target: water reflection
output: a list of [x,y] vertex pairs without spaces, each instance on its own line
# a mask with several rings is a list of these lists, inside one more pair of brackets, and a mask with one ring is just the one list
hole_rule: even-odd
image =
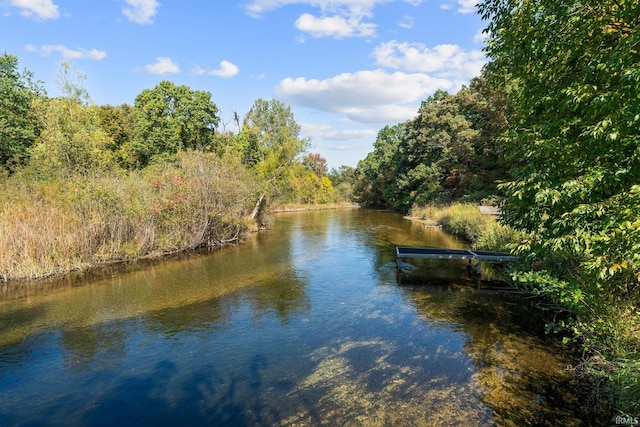
[[[438,291],[429,288],[412,286],[403,288],[404,297],[416,307],[417,312],[429,323],[437,322],[462,332],[466,335],[465,351],[471,358],[475,367],[474,379],[483,387],[483,400],[494,410],[494,420],[497,424],[507,426],[534,425],[580,425],[580,421],[576,419],[573,409],[581,392],[569,369],[562,369],[571,365],[573,351],[544,335],[544,319],[542,313],[531,309],[521,297],[502,295],[495,293],[486,293],[452,291],[448,292]],[[452,298],[447,294],[455,292],[456,296]]]
[[87,281],[81,286],[56,288],[56,292],[0,303],[0,425],[270,425],[523,425],[580,424],[568,408],[573,400],[569,375],[563,368],[570,358],[561,356],[566,350],[545,338],[531,308],[521,302],[475,291],[463,268],[447,263],[433,264],[415,277],[426,279],[421,284],[397,285],[394,245],[417,245],[463,247],[464,243],[438,231],[404,220],[399,215],[361,210],[296,213],[278,216],[274,227],[240,246],[217,252],[113,271],[112,275]]

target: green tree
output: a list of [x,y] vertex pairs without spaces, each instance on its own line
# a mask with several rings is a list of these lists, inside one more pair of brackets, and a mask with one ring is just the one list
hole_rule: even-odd
[[470,141],[473,152],[466,165],[465,174],[458,174],[458,179],[451,180],[454,185],[452,195],[453,199],[466,199],[475,201],[485,198],[491,198],[500,194],[497,183],[507,178],[508,165],[504,156],[504,142],[501,136],[508,128],[508,122],[507,117],[509,105],[508,97],[502,87],[492,83],[491,70],[485,68],[481,75],[472,79],[469,87],[464,87],[453,97],[462,114],[476,132],[475,137]]
[[[503,186],[506,196],[503,206],[504,221],[515,228],[529,232],[532,238],[520,247],[522,255],[531,261],[531,271],[519,275],[519,280],[534,287],[558,304],[576,313],[578,322],[572,327],[589,343],[589,337],[596,337],[599,352],[610,353],[604,381],[618,383],[616,399],[624,412],[637,413],[640,388],[637,374],[640,364],[637,359],[640,289],[640,104],[640,0],[597,1],[557,0],[522,1],[510,0],[485,0],[479,5],[483,18],[489,20],[487,52],[497,81],[510,82],[507,88],[513,110],[507,135],[506,154],[513,167],[510,180]],[[625,385],[623,372],[635,372]],[[610,362],[618,358],[627,359],[616,365]]]
[[43,127],[36,144],[31,149],[30,165],[41,175],[45,177],[61,176],[66,178],[75,175],[87,175],[94,172],[108,170],[112,165],[113,155],[107,148],[113,141],[100,125],[99,108],[91,104],[90,97],[83,84],[86,77],[66,63],[62,63],[59,68],[58,83],[63,96],[50,99],[39,98],[33,105],[39,115]]
[[353,201],[353,188],[356,178],[356,169],[352,167],[344,165],[341,165],[338,169],[332,168],[330,172],[327,175],[331,182],[335,190],[337,200],[342,202]]
[[111,137],[112,142],[107,148],[115,153],[120,162],[124,165],[128,165],[126,148],[131,142],[134,130],[136,117],[134,107],[128,104],[123,104],[119,106],[105,105],[99,107],[99,121],[101,128]]
[[401,158],[397,180],[399,189],[404,197],[396,202],[399,206],[407,207],[414,203],[421,204],[432,201],[448,201],[459,198],[464,194],[465,179],[473,156],[472,143],[477,134],[463,114],[456,98],[443,91],[438,91],[422,103],[416,118],[409,122],[405,139],[405,149]]
[[32,106],[34,100],[46,94],[40,83],[33,80],[33,73],[27,70],[20,72],[18,68],[18,57],[4,52],[0,57],[0,168],[6,168],[12,171],[15,166],[24,163],[28,154],[28,150],[34,143],[40,133],[40,126]]
[[504,160],[504,145],[499,136],[507,128],[506,111],[509,100],[504,92],[490,83],[488,70],[484,70],[482,75],[473,79],[469,87],[463,87],[455,96],[440,90],[423,102],[415,118],[395,127],[386,127],[379,132],[372,152],[359,164],[354,192],[359,202],[371,205],[384,205],[399,209],[406,209],[414,204],[437,203],[447,203],[453,201],[475,201],[497,195],[496,180],[506,178],[506,164]]
[[289,169],[309,145],[309,141],[299,136],[300,128],[290,107],[275,99],[269,100],[257,99],[245,117],[242,130],[238,136],[239,143],[243,148],[245,163],[252,167],[263,184],[258,202],[252,216],[257,215],[259,206],[266,195],[277,195],[282,188]]
[[136,120],[131,143],[126,148],[129,163],[137,167],[143,167],[153,160],[171,157],[181,150],[192,149],[201,150],[209,150],[213,149],[215,129],[219,121],[217,105],[211,101],[211,93],[204,91],[192,90],[187,86],[178,86],[168,81],[162,81],[152,89],[145,89],[135,99]]
[[397,170],[399,153],[406,130],[406,124],[399,124],[392,126],[386,126],[378,132],[373,151],[368,154],[363,160],[358,163],[356,170],[353,191],[356,201],[367,206],[392,206],[396,195],[395,175]]
[[[639,132],[640,106],[637,95],[640,91],[640,60],[638,24],[640,1],[626,1],[585,3],[580,1],[547,1],[525,2],[495,0],[482,2],[481,11],[491,21],[488,28],[492,35],[487,50],[493,61],[492,66],[500,76],[514,81],[510,95],[514,110],[507,139],[508,156],[513,165],[511,181],[503,186],[508,196],[504,205],[505,221],[516,228],[537,233],[538,242],[553,252],[567,252],[585,258],[586,264],[596,277],[607,277],[607,288],[619,286],[620,282],[612,279],[624,276],[624,271],[640,271],[640,257],[633,244],[623,244],[632,252],[616,255],[609,241],[624,234],[630,238],[635,235],[636,187],[640,180]],[[629,230],[623,229],[628,220],[632,222]]]

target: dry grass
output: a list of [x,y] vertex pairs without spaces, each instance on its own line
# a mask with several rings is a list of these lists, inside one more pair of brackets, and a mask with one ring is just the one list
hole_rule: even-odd
[[243,172],[244,168],[222,164],[217,158],[191,153],[181,155],[179,166],[161,165],[148,170],[143,174],[134,173],[90,178],[80,177],[65,181],[29,182],[25,185],[25,179],[4,181],[5,196],[0,203],[0,280],[38,278],[85,268],[99,263],[135,258],[152,253],[184,251],[206,246],[212,247],[238,240],[250,226],[246,217],[255,201],[250,178]]

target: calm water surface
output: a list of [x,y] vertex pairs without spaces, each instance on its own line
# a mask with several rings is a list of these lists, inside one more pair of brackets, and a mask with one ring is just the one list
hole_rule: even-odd
[[390,213],[354,209],[348,210],[279,214],[273,227],[241,245],[213,253],[110,271],[108,277],[87,279],[79,286],[65,286],[53,291],[0,302],[0,425],[86,426],[138,425],[287,426],[310,425],[350,426],[517,425],[580,425],[571,410],[575,400],[566,348],[544,336],[538,313],[525,301],[474,288],[462,264],[451,261],[423,263],[399,285],[395,261],[395,245],[463,247],[463,242]]

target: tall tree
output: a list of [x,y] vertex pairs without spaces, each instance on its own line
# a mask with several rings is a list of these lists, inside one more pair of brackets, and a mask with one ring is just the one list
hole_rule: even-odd
[[397,187],[395,183],[395,176],[398,169],[398,156],[406,133],[406,124],[398,124],[393,126],[386,126],[378,132],[374,146],[374,151],[370,152],[357,166],[353,192],[357,202],[370,206],[394,206],[397,192]]
[[46,95],[41,83],[33,80],[33,73],[27,70],[20,72],[18,68],[18,57],[4,52],[0,57],[0,168],[12,169],[17,165],[23,164],[28,154],[28,150],[34,143],[40,132],[40,127],[35,113],[32,107],[32,103],[36,98]]
[[57,98],[36,100],[35,107],[43,127],[37,142],[31,149],[30,165],[42,175],[67,177],[78,174],[85,175],[95,172],[108,169],[112,164],[113,155],[107,148],[113,141],[100,125],[98,107],[92,104],[88,93],[84,87],[85,76],[64,61],[59,67],[58,82],[62,95]]
[[129,162],[137,167],[145,167],[152,159],[172,156],[179,151],[187,149],[210,150],[214,140],[215,129],[219,122],[217,105],[211,101],[211,93],[204,91],[192,90],[187,86],[178,86],[168,81],[162,81],[152,89],[145,89],[135,99],[136,120],[133,138],[127,149],[130,155]]
[[118,158],[124,163],[127,163],[126,154],[123,150],[131,141],[135,125],[135,109],[130,104],[123,104],[119,106],[105,105],[99,106],[99,119],[100,125],[104,130],[112,139],[112,143],[108,148],[115,153]]
[[[569,258],[581,260],[583,267],[593,275],[583,283],[597,284],[606,277],[606,289],[638,287],[637,273],[640,269],[640,226],[638,222],[640,183],[640,45],[640,0],[629,0],[585,2],[576,0],[544,1],[486,0],[479,6],[484,18],[490,20],[488,28],[490,35],[487,51],[498,76],[514,82],[510,94],[514,110],[507,145],[509,159],[513,162],[512,180],[504,186],[508,196],[503,207],[506,222],[517,228],[536,233],[535,247],[543,246],[552,253],[565,253]],[[577,275],[574,270],[567,279],[575,283]]]
[[306,168],[312,171],[320,178],[324,176],[326,171],[327,163],[326,159],[317,153],[309,153],[303,158],[302,163]]
[[239,142],[244,145],[245,163],[252,166],[264,184],[253,216],[257,215],[258,209],[264,197],[270,194],[276,194],[293,162],[305,151],[309,144],[308,139],[300,138],[300,128],[290,107],[275,99],[268,100],[258,99],[254,103],[250,110],[245,117],[242,130],[239,135]]

